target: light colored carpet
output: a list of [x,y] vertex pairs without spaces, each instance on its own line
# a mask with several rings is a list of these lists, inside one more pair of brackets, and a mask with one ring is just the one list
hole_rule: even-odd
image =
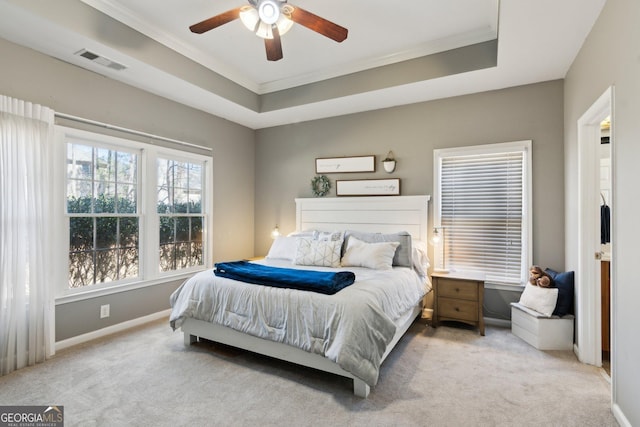
[[434,329],[419,320],[414,324],[383,365],[379,382],[366,400],[353,396],[350,380],[238,350],[208,343],[184,347],[181,332],[173,332],[165,320],[62,351],[47,362],[0,377],[0,405],[64,405],[66,426],[76,426],[399,426],[617,426],[610,409],[610,386],[600,369],[579,363],[571,351],[538,351],[503,328],[488,327],[484,338],[471,329],[449,325]]

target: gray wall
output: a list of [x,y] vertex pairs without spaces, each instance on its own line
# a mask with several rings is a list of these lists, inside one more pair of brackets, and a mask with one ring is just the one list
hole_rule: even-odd
[[[564,266],[563,110],[563,81],[552,81],[543,83],[351,115],[265,129],[257,131],[256,160],[256,255],[265,255],[271,243],[269,233],[276,223],[284,234],[295,230],[295,197],[312,197],[310,182],[315,175],[315,158],[375,154],[379,163],[391,149],[397,160],[397,170],[389,176],[378,162],[376,173],[329,175],[334,187],[337,179],[397,177],[401,179],[401,194],[406,195],[433,194],[433,149],[532,139],[533,145],[533,263],[561,270]],[[486,295],[485,316],[506,319],[510,318],[509,302],[519,299],[519,292],[487,290]],[[335,197],[334,188],[327,197]]]
[[[0,93],[9,96],[41,104],[52,108],[56,111],[184,141],[213,148],[214,186],[213,190],[214,220],[212,233],[214,261],[242,258],[253,255],[254,245],[254,178],[255,132],[247,128],[131,87],[0,39],[0,55],[2,62],[0,69]],[[129,292],[56,306],[56,340],[61,340],[169,308],[168,297],[180,282],[173,282]],[[99,306],[110,302],[112,315],[106,319],[99,320]]]
[[577,267],[578,251],[577,243],[578,224],[577,195],[579,186],[577,157],[578,149],[577,121],[609,86],[614,86],[612,137],[613,190],[612,233],[613,256],[612,263],[612,384],[614,412],[623,413],[629,425],[640,425],[640,408],[637,404],[640,391],[640,370],[637,365],[640,358],[640,341],[638,337],[640,289],[636,268],[640,230],[637,224],[637,214],[640,210],[638,184],[640,177],[638,162],[640,157],[640,4],[637,0],[608,0],[599,18],[566,76],[565,91],[565,103],[566,201],[566,246],[567,268]]

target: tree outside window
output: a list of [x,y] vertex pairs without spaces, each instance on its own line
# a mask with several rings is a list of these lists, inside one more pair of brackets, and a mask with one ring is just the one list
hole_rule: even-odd
[[138,158],[136,153],[120,151],[76,143],[68,143],[67,148],[67,212],[69,216],[69,288],[77,288],[100,283],[116,281],[137,277],[139,273],[139,221],[137,203],[138,186],[137,182]]
[[160,271],[171,271],[204,264],[203,253],[203,242],[202,238],[204,221],[202,206],[202,189],[203,165],[199,163],[182,162],[170,159],[159,158],[157,164],[158,177],[157,200],[157,212],[159,216],[159,265]]
[[209,248],[204,236],[209,215],[204,194],[206,187],[210,185],[211,168],[210,157],[80,131],[72,130],[65,134],[66,166],[66,215],[69,239],[68,262],[68,285],[64,290],[76,292],[90,286],[105,287],[112,285],[150,283],[173,272],[187,273],[211,265],[207,261]]

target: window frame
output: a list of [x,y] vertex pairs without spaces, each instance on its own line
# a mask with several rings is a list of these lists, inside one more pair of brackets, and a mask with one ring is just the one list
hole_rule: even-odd
[[[62,267],[57,268],[55,294],[57,304],[70,302],[184,279],[197,272],[212,268],[212,250],[211,231],[213,216],[213,176],[212,157],[186,150],[154,145],[120,137],[57,125],[56,130],[56,152],[54,170],[54,178],[57,183],[54,197],[57,201],[55,207],[59,231],[55,237],[61,249],[53,261]],[[136,152],[138,156],[138,199],[137,203],[139,223],[139,277],[103,283],[98,283],[79,288],[69,288],[69,220],[71,216],[67,211],[67,178],[66,163],[68,142],[72,142],[130,152]],[[157,158],[162,158],[202,164],[202,214],[204,218],[203,231],[203,265],[163,272],[157,267],[159,262],[159,216],[156,209],[157,197]]]
[[[501,283],[486,281],[484,286],[491,289],[516,290],[523,288],[528,279],[528,269],[532,262],[532,155],[532,140],[519,141],[440,149],[435,149],[433,153],[434,189],[434,198],[433,223],[434,229],[441,227],[441,196],[442,190],[441,175],[442,159],[447,157],[466,156],[519,152],[523,152],[523,206],[521,260],[520,284]],[[442,252],[434,248],[434,266],[441,265]]]
[[[112,217],[116,218],[131,217],[137,218],[138,222],[138,246],[140,246],[140,225],[142,221],[142,216],[140,204],[141,185],[140,184],[139,173],[142,163],[142,150],[134,147],[127,147],[120,145],[116,145],[110,142],[103,142],[75,137],[66,137],[64,146],[65,152],[65,166],[67,157],[66,152],[68,144],[77,144],[91,147],[94,149],[99,148],[106,149],[117,152],[124,152],[137,155],[136,162],[138,181],[134,183],[136,190],[136,212],[132,213],[110,212],[69,213],[67,209],[67,184],[69,183],[65,167],[65,184],[64,188],[65,200],[63,216],[65,216],[67,253],[67,271],[69,263],[69,231],[71,218],[95,218],[93,219]],[[138,281],[142,273],[143,263],[139,256],[138,263],[138,276],[109,282],[95,283],[86,287],[72,288],[68,288],[76,293],[79,290],[97,286],[109,286],[109,284],[126,284]],[[96,177],[92,173],[91,182],[93,188],[96,183]],[[99,250],[94,247],[93,252]],[[67,286],[68,284],[68,275],[66,279]]]
[[[204,187],[206,186],[205,180],[207,175],[205,162],[200,161],[196,162],[193,157],[180,154],[168,154],[166,151],[160,150],[155,157],[154,162],[156,166],[159,159],[171,160],[175,162],[190,163],[198,163],[202,165],[201,204],[201,213],[183,212],[185,213],[175,212],[168,214],[161,214],[157,212],[157,189],[158,177],[155,173],[155,187],[156,191],[153,192],[154,198],[154,216],[157,221],[154,229],[159,231],[160,219],[162,216],[175,218],[180,217],[203,217],[203,257],[205,256],[204,249],[205,243],[204,230],[208,222],[205,204],[207,200]],[[164,272],[160,271],[160,275],[174,274],[177,272],[202,270],[200,266],[177,269]],[[155,233],[158,240],[155,247],[160,247],[159,234]],[[157,166],[154,171],[157,172]]]

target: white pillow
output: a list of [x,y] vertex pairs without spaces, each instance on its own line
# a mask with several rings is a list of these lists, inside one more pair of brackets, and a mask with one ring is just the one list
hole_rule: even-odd
[[519,301],[520,304],[537,312],[547,317],[551,317],[556,305],[558,296],[558,288],[544,288],[527,283]]
[[288,234],[287,236],[292,237],[312,237],[318,232],[315,230],[306,230],[302,231],[295,231]]
[[298,237],[296,240],[296,251],[293,263],[299,265],[319,266],[340,268],[340,256],[342,240],[317,240],[307,237]]
[[367,268],[382,270],[388,270],[392,269],[392,263],[397,247],[401,244],[398,242],[386,242],[366,243],[350,235],[345,253],[341,262],[342,266],[366,267]]
[[278,236],[273,242],[268,253],[266,257],[268,259],[281,259],[294,260],[296,253],[296,237],[282,236]]
[[347,230],[344,238],[347,243],[352,236],[363,242],[368,243],[393,242],[398,242],[400,243],[396,251],[392,265],[412,268],[412,237],[408,232],[404,231],[394,233],[386,234],[370,232],[364,232]]
[[430,262],[427,251],[427,245],[424,241],[418,240],[414,240],[412,250],[412,262],[414,270],[422,277],[426,277],[428,274],[428,270],[430,266]]

